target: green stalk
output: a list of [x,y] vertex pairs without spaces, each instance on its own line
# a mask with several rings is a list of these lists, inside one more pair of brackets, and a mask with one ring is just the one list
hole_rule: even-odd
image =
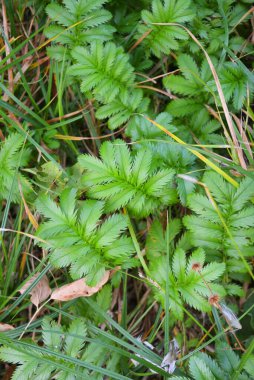
[[164,355],[168,354],[169,348],[169,276],[170,268],[169,261],[170,257],[169,236],[169,214],[167,210],[167,216],[166,237],[166,278],[165,299],[165,325],[164,332],[165,330],[164,339]]
[[145,274],[149,276],[150,274],[150,272],[145,261],[141,252],[139,244],[137,240],[136,235],[134,230],[129,216],[126,209],[126,214],[128,218],[128,224],[129,230],[134,246],[136,250],[137,255],[144,270]]
[[252,340],[246,351],[242,356],[240,362],[231,379],[232,380],[236,380],[238,379],[240,374],[247,362],[254,349],[254,339],[252,339]]

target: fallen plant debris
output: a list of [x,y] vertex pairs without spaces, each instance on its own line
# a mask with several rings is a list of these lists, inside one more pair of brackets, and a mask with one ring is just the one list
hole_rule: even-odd
[[[144,357],[138,354],[137,356],[147,360],[148,361],[149,361],[156,366],[162,369],[163,369],[170,374],[173,374],[176,368],[176,364],[177,356],[180,352],[179,347],[175,339],[174,339],[169,343],[169,347],[168,352],[163,358],[160,366]],[[146,341],[142,341],[141,336],[136,339],[143,344],[148,348],[153,351],[155,348],[153,345]],[[132,363],[136,366],[140,365],[139,364],[136,360],[132,359]],[[156,373],[154,370],[150,369],[151,373]]]
[[15,327],[9,324],[1,323],[0,324],[0,332],[4,332],[7,331],[15,329],[13,328]]
[[[46,300],[50,296],[51,292],[51,289],[49,285],[49,281],[47,277],[48,276],[43,276],[35,286],[33,286],[29,293],[31,296],[30,301],[38,308],[39,304]],[[30,278],[22,287],[19,291],[22,294],[26,292],[26,290],[32,286],[34,282],[38,277],[39,273]]]
[[110,274],[110,271],[106,271],[103,277],[97,285],[92,287],[87,285],[86,282],[85,277],[81,279],[65,285],[54,290],[53,291],[51,295],[51,299],[54,300],[63,301],[67,301],[81,297],[89,297],[96,293],[108,282]]

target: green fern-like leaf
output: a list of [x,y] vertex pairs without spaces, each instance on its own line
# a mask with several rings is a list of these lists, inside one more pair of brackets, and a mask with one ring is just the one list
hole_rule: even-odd
[[189,364],[189,369],[191,374],[194,379],[201,380],[206,380],[204,379],[211,380],[216,380],[208,366],[200,359],[197,357],[192,357]]
[[210,97],[206,95],[209,90],[209,87],[207,87],[207,83],[212,77],[212,75],[206,60],[204,60],[200,68],[191,56],[186,54],[181,54],[178,58],[177,62],[182,75],[171,75],[167,77],[163,80],[165,87],[173,93],[175,93],[189,97],[193,97],[197,98],[198,93],[199,101],[203,98],[205,102]]
[[[216,94],[216,88],[212,79],[212,73],[206,60],[204,60],[198,65],[196,61],[189,54],[180,54],[177,61],[181,74],[175,75],[170,75],[163,80],[164,85],[168,91],[174,94],[179,94],[183,98],[174,99],[169,103],[166,110],[177,118],[173,121],[177,127],[182,139],[185,141],[193,142],[191,135],[195,138],[195,143],[212,144],[224,144],[222,137],[215,132],[222,127],[219,122],[211,118],[207,105],[213,105]],[[214,58],[213,62],[216,68],[218,63]]]
[[[213,13],[212,17],[206,18],[203,19],[203,24],[205,27],[207,33],[206,38],[207,50],[209,54],[216,55],[220,55],[224,46],[225,42],[225,34],[222,27],[221,29],[222,22],[221,11],[217,13],[216,17]],[[223,1],[222,6],[228,26],[232,28],[235,24],[236,20],[241,23],[243,21],[242,16],[246,13],[247,9],[247,4],[242,4],[248,2],[246,1],[241,2],[235,1]],[[233,51],[237,51],[235,44],[237,43],[243,44],[243,41],[241,40],[241,36],[237,35],[229,39],[228,43],[230,47]],[[241,47],[242,51],[248,50],[248,44]]]
[[[172,111],[174,115],[181,116],[186,115],[202,107],[202,102],[209,104],[212,100],[210,93],[216,92],[217,88],[206,60],[204,60],[199,68],[191,56],[186,54],[181,54],[178,58],[178,65],[182,75],[171,75],[165,78],[163,82],[166,88],[173,93],[176,93],[191,98],[200,99],[194,105],[192,100],[177,99],[172,101],[168,108],[168,112]],[[248,77],[244,71],[235,63],[228,62],[224,64],[222,69],[218,71],[220,81],[225,97],[227,101],[233,99],[234,108],[238,110],[242,107],[247,95],[247,84],[250,92],[251,96],[253,92],[253,86],[248,79]],[[217,61],[213,59],[215,67],[217,67]]]
[[[220,285],[213,282],[216,280],[222,275],[225,269],[225,265],[213,262],[204,266],[205,258],[205,252],[201,249],[196,249],[188,259],[183,249],[177,248],[174,253],[170,266],[170,270],[168,274],[165,268],[167,268],[165,255],[160,257],[152,258],[150,264],[151,279],[158,283],[162,290],[160,290],[154,286],[155,295],[165,307],[165,299],[166,277],[169,276],[169,307],[176,319],[183,319],[183,305],[185,303],[198,310],[205,311],[209,311],[211,307],[209,304],[208,299],[211,293],[211,288],[214,293],[224,296],[225,292],[224,288]],[[195,270],[196,265],[200,268],[199,272]]]
[[[34,344],[29,350],[25,349],[21,346],[22,349],[10,347],[6,345],[0,348],[0,359],[6,362],[17,364],[17,367],[12,377],[13,380],[49,380],[53,378],[63,380],[79,380],[87,378],[102,379],[95,371],[91,371],[65,360],[60,356],[64,355],[69,358],[80,359],[89,364],[103,364],[105,360],[106,356],[104,348],[93,343],[89,344],[85,344],[85,340],[87,335],[87,329],[83,319],[79,318],[75,318],[71,323],[67,329],[55,322],[47,318],[44,318],[42,324],[43,352],[40,351],[40,347]],[[64,365],[66,370],[60,369]]]
[[100,42],[93,42],[90,46],[90,48],[76,47],[72,52],[72,56],[77,63],[70,68],[69,73],[80,78],[82,82],[81,85],[81,90],[86,93],[91,90],[94,96],[100,101],[104,103],[108,103],[115,99],[117,95],[127,88],[133,86],[135,76],[133,72],[133,69],[129,62],[128,55],[124,53],[123,49],[110,42],[106,43],[105,45]]
[[[193,171],[194,173],[197,168],[195,164],[195,156],[179,145],[174,142],[172,138],[158,128],[145,118],[140,116],[134,122],[130,122],[127,128],[126,133],[132,140],[138,142],[134,145],[134,149],[139,150],[144,148],[152,152],[154,165],[158,164],[160,167],[174,170],[176,175],[175,180],[177,187],[177,191],[182,204],[186,205],[187,195],[191,193],[195,186],[194,184],[183,180],[177,177],[178,174],[184,174]],[[177,135],[178,130],[172,123],[172,116],[167,112],[163,112],[154,118],[155,122],[161,125],[172,133],[176,133]]]
[[151,261],[162,255],[165,255],[167,251],[167,242],[172,250],[173,247],[172,244],[175,238],[179,233],[181,229],[181,223],[180,219],[175,219],[171,220],[167,227],[167,231],[164,232],[162,225],[159,220],[155,219],[152,224],[149,230],[146,241],[146,254],[147,258]]
[[108,125],[111,130],[113,130],[124,124],[128,126],[135,124],[136,125],[141,118],[134,114],[137,112],[141,113],[145,113],[147,110],[149,102],[149,99],[143,97],[143,92],[139,89],[135,89],[130,91],[124,90],[112,101],[102,106],[97,110],[96,115],[98,119],[104,119],[108,118]]
[[58,45],[53,46],[48,49],[49,56],[61,61],[66,57],[70,58],[70,52],[74,47],[87,45],[95,40],[106,41],[112,39],[112,35],[115,30],[112,26],[105,24],[110,20],[112,16],[110,12],[102,8],[107,1],[108,0],[64,0],[62,6],[56,3],[52,3],[47,6],[46,11],[51,20],[51,25],[45,29],[45,35],[49,38],[53,39]]
[[[216,349],[215,353],[216,357],[213,359],[205,353],[201,352],[190,357],[189,364],[188,373],[191,377],[185,378],[187,377],[175,376],[171,377],[172,380],[223,380],[230,380],[234,374],[236,369],[239,364],[239,356],[233,351],[229,345],[221,343],[216,344]],[[245,371],[242,371],[237,378],[240,380],[250,380],[250,378]]]
[[[143,140],[166,140],[168,136],[148,120],[142,116],[138,116],[133,122],[130,122],[126,130],[126,134],[131,137],[132,141],[137,141],[141,140],[144,142]],[[173,133],[178,130],[172,124],[172,116],[167,112],[163,112],[156,116],[150,116],[155,122],[162,125],[168,130]]]
[[[253,84],[243,70],[235,63],[228,62],[224,64],[224,65],[219,74],[220,81],[225,98],[228,103],[231,99],[233,101],[233,105],[236,110],[240,110],[242,107],[247,97],[249,91],[250,95],[252,96],[254,88]],[[216,90],[216,86],[214,82],[211,82],[207,85],[211,85],[214,90]]]
[[[252,243],[251,237],[253,233],[254,221],[254,206],[249,202],[254,195],[254,190],[252,184],[252,180],[247,178],[242,180],[237,190],[230,184],[225,182],[223,178],[217,174],[209,172],[205,174],[203,181],[205,182],[217,203],[223,218],[235,242],[245,256],[251,255],[252,251],[251,247]],[[184,218],[184,224],[190,231],[193,244],[198,247],[202,247],[217,254],[220,259],[225,255],[229,258],[226,261],[227,268],[229,275],[235,275],[235,272],[240,273],[245,273],[246,269],[239,257],[237,249],[222,224],[219,216],[211,203],[206,196],[199,194],[194,194],[189,197],[189,206],[195,214]]]
[[[226,344],[222,343],[218,343],[216,346],[216,352],[215,350],[216,357],[213,359],[206,354],[201,352],[191,357],[189,363],[189,370],[193,378],[199,380],[208,379],[215,380],[226,379],[230,380],[236,369],[239,364],[239,356]],[[239,375],[239,379],[244,380],[250,380],[249,376],[243,370]]]
[[106,269],[121,265],[125,267],[133,266],[133,261],[131,255],[134,249],[130,238],[121,234],[127,229],[127,221],[123,215],[117,214],[110,216],[102,223],[100,221],[104,207],[104,203],[91,200],[84,201],[77,205],[76,202],[76,191],[67,189],[61,193],[60,204],[58,205],[46,195],[41,196],[36,202],[37,209],[49,220],[41,224],[36,235],[43,239],[48,243],[42,245],[51,251],[50,259],[53,265],[57,267],[70,267],[71,276],[75,279],[85,276],[87,281],[90,285],[96,285],[102,277]]
[[[179,197],[182,204],[185,205],[187,204],[187,196],[192,193],[195,187],[193,183],[185,181],[177,176],[179,174],[183,174],[194,171],[194,173],[197,168],[195,157],[189,152],[178,144],[174,143],[171,138],[167,144],[150,144],[149,147],[153,153],[154,159],[161,163],[162,167],[175,169],[174,170],[176,174],[175,180]],[[196,178],[196,174],[192,175]]]
[[1,144],[0,155],[0,199],[2,200],[11,197],[11,201],[15,202],[19,201],[20,197],[20,193],[18,183],[19,180],[24,194],[25,195],[31,191],[31,187],[27,179],[22,175],[20,173],[18,169],[27,163],[30,153],[30,151],[26,149],[22,150],[23,139],[20,135],[16,134],[12,134]]
[[88,155],[80,156],[79,162],[86,171],[82,179],[82,188],[86,189],[89,196],[96,199],[106,200],[106,206],[105,210],[108,212],[125,207],[133,214],[139,217],[145,216],[152,212],[175,202],[176,200],[176,191],[171,187],[174,171],[166,169],[156,170],[151,168],[152,158],[151,153],[145,150],[141,150],[133,157],[125,142],[121,140],[116,140],[115,143],[105,142],[102,146],[100,150],[101,159]]
[[[201,101],[201,103],[199,103],[199,99],[197,99],[179,98],[174,100],[169,103],[167,107],[167,111],[172,115],[177,117],[188,116],[186,115],[191,115],[203,109],[203,105]],[[170,86],[170,84],[166,82],[165,84]]]
[[151,6],[151,11],[146,10],[142,11],[142,19],[145,25],[140,25],[138,30],[139,32],[137,39],[146,34],[146,38],[142,42],[145,46],[148,52],[151,51],[155,56],[159,57],[163,54],[168,54],[172,50],[177,50],[179,47],[177,40],[184,40],[188,38],[188,34],[181,28],[177,26],[165,26],[153,25],[153,23],[185,23],[191,20],[194,14],[191,8],[191,2],[188,0],[164,0],[163,2],[159,0],[153,0]]

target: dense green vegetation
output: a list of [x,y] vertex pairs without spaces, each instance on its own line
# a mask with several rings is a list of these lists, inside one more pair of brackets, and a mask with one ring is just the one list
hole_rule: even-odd
[[254,373],[254,286],[253,282],[254,222],[253,94],[254,90],[253,55],[254,34],[253,27],[254,8],[251,0],[58,0],[2,1],[1,18],[0,59],[0,198],[1,202],[0,331],[1,378],[20,380],[142,379],[203,380],[251,380]]

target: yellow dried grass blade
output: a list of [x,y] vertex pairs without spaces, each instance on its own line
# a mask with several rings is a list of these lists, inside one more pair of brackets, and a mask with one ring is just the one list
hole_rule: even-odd
[[220,100],[228,126],[231,136],[233,144],[232,147],[235,151],[238,157],[240,164],[243,169],[247,169],[247,167],[244,159],[243,152],[240,145],[235,132],[234,127],[228,108],[222,88],[220,83],[219,78],[211,59],[206,50],[190,30],[186,27],[180,24],[176,23],[153,23],[154,25],[169,26],[177,26],[185,30],[193,40],[202,50],[206,58],[213,76],[215,81]]
[[168,135],[177,142],[182,145],[185,146],[188,151],[189,151],[201,160],[208,166],[218,173],[219,174],[235,187],[239,186],[237,182],[221,169],[215,164],[204,156],[199,152],[194,149],[188,147],[188,144],[186,143],[174,134],[161,125],[155,121],[145,116],[144,116],[146,119],[158,128]]
[[252,279],[254,280],[254,275],[252,271],[241,250],[235,240],[229,228],[228,227],[226,222],[221,212],[219,207],[206,184],[202,182],[197,180],[196,178],[186,175],[179,174],[178,177],[183,179],[186,181],[200,185],[203,187],[210,202],[215,210],[221,221],[221,223],[235,248],[237,251],[240,257],[243,262],[246,269],[249,273]]
[[20,181],[18,183],[19,189],[24,206],[25,210],[26,213],[28,217],[30,222],[33,226],[36,231],[38,228],[38,224],[35,218],[30,210],[24,197],[23,190],[22,192],[22,187]]
[[51,42],[55,40],[64,33],[69,30],[70,30],[75,27],[93,17],[90,17],[90,18],[82,20],[79,21],[73,24],[65,29],[54,36],[50,38],[36,48],[36,50],[39,50],[46,46]]
[[42,239],[37,236],[31,234],[16,230],[7,228],[0,228],[0,232],[12,232],[17,234],[21,234],[22,235],[30,238],[36,241],[43,242],[41,243],[46,243],[47,245],[47,241],[46,241]]

